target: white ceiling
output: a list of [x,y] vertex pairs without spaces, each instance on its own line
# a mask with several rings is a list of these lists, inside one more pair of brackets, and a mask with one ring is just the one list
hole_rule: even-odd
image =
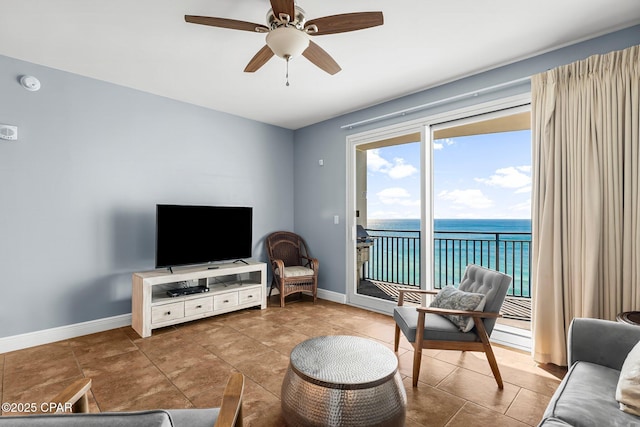
[[255,73],[243,73],[244,66],[265,43],[263,34],[184,23],[184,14],[224,17],[263,24],[270,5],[268,0],[1,0],[0,5],[0,54],[291,129],[295,129],[362,108],[606,33],[640,23],[640,5],[639,0],[354,0],[299,0],[297,4],[305,10],[307,19],[342,13],[379,10],[384,13],[384,26],[354,32],[313,37],[314,41],[330,54],[343,69],[331,77],[300,56],[290,63],[290,87],[285,87],[285,62],[276,56]]

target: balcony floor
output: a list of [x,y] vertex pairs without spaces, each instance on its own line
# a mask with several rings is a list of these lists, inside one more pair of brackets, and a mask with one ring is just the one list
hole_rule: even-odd
[[[531,313],[531,299],[527,298],[507,296],[501,310],[503,317],[498,322],[523,329],[530,329]],[[415,289],[412,287],[399,285],[393,283],[369,280],[361,280],[358,287],[358,293],[397,302],[399,293],[398,289]],[[420,302],[418,294],[408,294],[405,301],[416,303]]]

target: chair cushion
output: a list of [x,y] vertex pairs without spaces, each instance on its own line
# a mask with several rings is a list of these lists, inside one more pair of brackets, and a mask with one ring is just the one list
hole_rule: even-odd
[[55,427],[59,426],[70,427],[173,427],[174,425],[170,416],[166,411],[160,410],[152,411],[129,412],[66,414],[45,414],[25,416],[4,416],[0,417],[0,426],[5,427]]
[[620,409],[628,413],[636,415],[640,415],[640,342],[633,347],[626,358],[622,367],[617,385],[615,397],[620,405]]
[[[292,277],[313,276],[315,271],[306,267],[300,266],[285,266],[284,269],[284,277]],[[280,273],[278,268],[275,269],[275,275],[279,275]]]
[[[464,334],[459,328],[446,318],[437,314],[427,313],[425,319],[425,327],[423,337],[426,340],[464,341],[469,342],[473,342],[479,340],[476,334],[473,330]],[[415,307],[409,306],[399,306],[394,308],[394,318],[396,322],[409,342],[416,342],[416,335],[418,316],[418,312]]]
[[[438,308],[459,310],[482,311],[485,305],[486,297],[484,294],[461,291],[450,285],[448,285],[439,292],[429,306]],[[474,326],[474,322],[473,318],[469,316],[453,315],[443,315],[452,322],[463,332],[469,332]]]

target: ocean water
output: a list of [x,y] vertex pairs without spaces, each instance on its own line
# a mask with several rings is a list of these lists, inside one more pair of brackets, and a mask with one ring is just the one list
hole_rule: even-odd
[[[433,244],[434,264],[433,282],[436,288],[459,283],[467,265],[473,263],[501,271],[513,276],[513,282],[508,295],[528,297],[530,293],[530,261],[531,221],[527,219],[435,219],[434,224],[434,240]],[[370,259],[366,266],[368,277],[372,279],[416,286],[420,284],[420,219],[373,219],[368,221],[367,230],[374,239],[374,243],[370,251]]]

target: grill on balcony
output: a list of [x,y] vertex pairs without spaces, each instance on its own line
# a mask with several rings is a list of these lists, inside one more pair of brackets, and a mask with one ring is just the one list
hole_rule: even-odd
[[[531,316],[530,248],[532,234],[523,232],[435,231],[433,243],[434,265],[432,281],[434,288],[439,289],[449,284],[458,284],[467,265],[473,263],[500,271],[513,276],[513,281],[503,307],[503,316],[508,319],[529,321]],[[367,229],[368,236],[371,240],[367,259],[359,265],[361,285],[358,292],[397,301],[398,288],[420,288],[420,232],[412,230],[395,230]]]

